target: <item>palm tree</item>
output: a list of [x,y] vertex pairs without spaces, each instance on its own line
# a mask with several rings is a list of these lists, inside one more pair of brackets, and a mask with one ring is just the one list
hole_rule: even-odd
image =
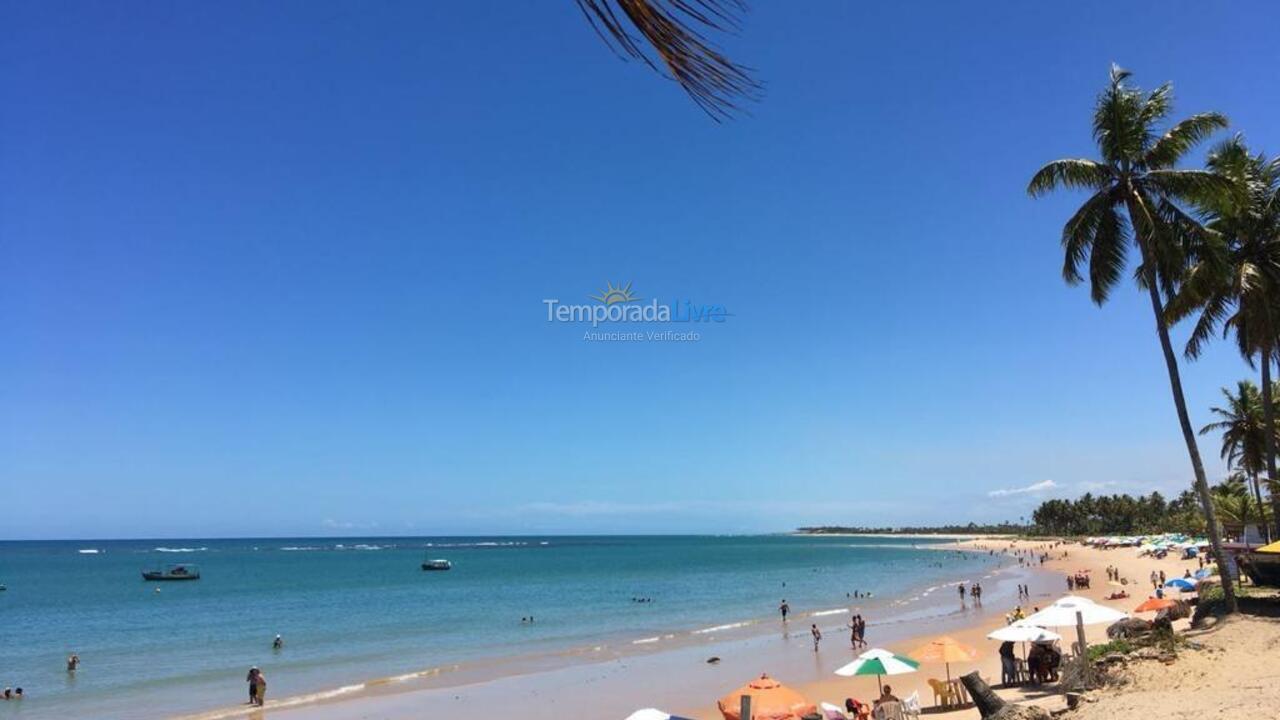
[[[1238,381],[1236,395],[1227,388],[1221,388],[1227,407],[1211,407],[1211,412],[1221,419],[1200,429],[1200,435],[1220,431],[1222,435],[1221,457],[1249,479],[1259,508],[1262,504],[1262,499],[1259,478],[1266,464],[1267,430],[1268,426],[1260,392],[1251,380]],[[1275,425],[1271,424],[1271,442],[1274,447]]]
[[[1226,244],[1225,263],[1211,256],[1194,266],[1177,297],[1171,302],[1168,311],[1172,322],[1198,311],[1197,323],[1185,350],[1188,357],[1197,357],[1206,341],[1221,327],[1224,337],[1233,333],[1240,352],[1252,367],[1255,355],[1260,359],[1262,395],[1260,402],[1268,428],[1277,426],[1271,370],[1280,355],[1280,156],[1269,161],[1262,154],[1252,155],[1240,134],[1216,146],[1207,159],[1208,168],[1231,183],[1230,192],[1209,194],[1198,200],[1208,228],[1219,235]],[[1275,433],[1267,433],[1265,439],[1264,457],[1269,486],[1277,482]],[[1272,493],[1273,510],[1280,510],[1280,495]]]
[[1070,285],[1083,282],[1082,268],[1087,262],[1092,300],[1101,306],[1124,274],[1131,243],[1138,249],[1137,285],[1149,295],[1179,423],[1194,472],[1194,486],[1203,512],[1213,552],[1219,564],[1228,612],[1236,611],[1236,601],[1228,573],[1210,491],[1186,405],[1176,357],[1169,336],[1163,296],[1173,295],[1189,264],[1213,246],[1213,237],[1178,205],[1222,188],[1223,181],[1208,171],[1174,169],[1176,164],[1191,148],[1228,123],[1225,117],[1216,113],[1195,114],[1160,133],[1157,127],[1171,111],[1172,89],[1168,83],[1149,93],[1125,84],[1131,73],[1113,65],[1108,86],[1097,99],[1092,130],[1102,160],[1064,159],[1048,163],[1034,175],[1027,190],[1035,198],[1060,188],[1084,189],[1092,194],[1063,227],[1062,240],[1065,252],[1063,276]]
[[711,32],[735,32],[739,26],[739,17],[746,9],[745,0],[576,0],[577,5],[598,35],[621,57],[639,60],[656,71],[665,72],[679,84],[701,109],[718,122],[740,111],[740,101],[757,99],[763,87],[753,78],[751,70],[727,58],[706,37]]

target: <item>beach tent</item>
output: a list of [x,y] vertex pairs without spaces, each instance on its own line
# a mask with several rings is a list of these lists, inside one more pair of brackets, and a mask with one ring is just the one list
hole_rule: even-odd
[[1155,612],[1175,606],[1177,602],[1167,598],[1150,598],[1142,603],[1132,611],[1136,613],[1141,612]]
[[835,674],[846,677],[851,677],[861,675],[876,675],[878,684],[883,689],[881,676],[903,674],[915,672],[919,665],[917,661],[909,657],[897,655],[884,649],[876,648],[862,653],[852,662],[836,670]]
[[816,706],[808,701],[798,693],[766,675],[762,676],[723,696],[718,703],[719,709],[725,720],[740,720],[741,696],[746,695],[751,697],[751,720],[798,720],[804,716],[816,712]]
[[1084,625],[1115,622],[1128,616],[1124,613],[1096,603],[1086,598],[1078,596],[1065,596],[1046,608],[1025,618],[1025,622],[1029,624],[1053,627],[1075,626],[1077,612],[1082,613]]
[[688,719],[675,716],[653,708],[646,708],[635,712],[628,716],[626,720],[688,720]]
[[948,683],[951,679],[949,667],[951,662],[970,662],[977,658],[977,650],[961,643],[948,636],[940,636],[909,653],[910,657],[921,663],[944,663],[946,667],[946,675]]

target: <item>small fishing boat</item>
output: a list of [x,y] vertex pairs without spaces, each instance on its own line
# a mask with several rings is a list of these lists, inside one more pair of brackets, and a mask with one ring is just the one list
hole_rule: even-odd
[[175,564],[162,569],[146,570],[142,572],[143,579],[149,581],[162,581],[195,580],[200,579],[200,572],[198,566],[190,564]]
[[446,571],[451,569],[451,562],[444,559],[426,559],[421,565],[422,571]]

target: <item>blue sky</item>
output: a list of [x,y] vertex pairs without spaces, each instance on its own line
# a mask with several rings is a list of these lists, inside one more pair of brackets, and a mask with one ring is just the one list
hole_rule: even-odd
[[[673,84],[610,55],[572,3],[306,3],[5,3],[0,6],[0,487],[1,537],[786,530],[803,523],[891,524],[1016,519],[1045,496],[1090,490],[1176,493],[1191,481],[1148,306],[1130,286],[1102,310],[1060,280],[1059,228],[1080,197],[1028,200],[1024,185],[1045,160],[1092,154],[1088,116],[1112,60],[1132,69],[1141,84],[1175,81],[1178,114],[1219,109],[1258,147],[1280,153],[1278,7],[1269,3],[758,3],[727,49],[768,83],[750,118],[713,124]],[[722,304],[733,316],[688,343],[586,342],[582,326],[547,322],[544,297],[585,304],[609,282],[631,282],[638,297]],[[1248,371],[1222,342],[1183,371],[1194,423],[1205,424],[1219,389]],[[1201,445],[1219,477],[1216,439]]]

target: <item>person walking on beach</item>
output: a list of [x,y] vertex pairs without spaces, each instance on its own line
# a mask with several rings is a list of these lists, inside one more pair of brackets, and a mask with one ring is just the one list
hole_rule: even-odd
[[249,704],[256,704],[258,685],[259,679],[261,675],[260,669],[255,666],[250,668],[246,680],[249,685]]
[[851,647],[855,649],[858,647],[858,615],[852,615],[848,626],[850,630],[850,637]]
[[820,643],[822,636],[821,631],[816,626],[816,624],[811,624],[811,634],[813,639],[814,651],[818,653]]
[[267,685],[265,676],[260,670],[257,677],[256,691],[254,700],[254,704],[260,707],[264,705],[265,699],[265,694]]
[[860,614],[857,617],[857,636],[859,645],[864,646],[866,645],[865,638],[865,634],[866,622]]
[[780,612],[782,621],[785,623],[787,620],[790,609],[786,599],[783,599],[779,607]]

